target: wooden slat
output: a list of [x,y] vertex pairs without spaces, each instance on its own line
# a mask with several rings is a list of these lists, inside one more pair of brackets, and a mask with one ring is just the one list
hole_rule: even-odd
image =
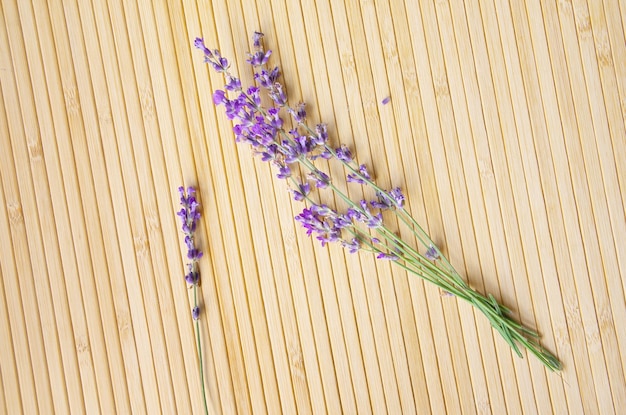
[[[242,0],[238,1],[2,0],[0,4],[0,379],[0,413],[203,413],[202,389],[206,390],[209,413],[467,413],[618,413],[626,404],[626,288],[626,167],[626,5],[620,1],[417,1]],[[322,247],[307,236],[292,218],[302,210],[271,167],[234,142],[232,124],[212,102],[212,92],[225,84],[192,46],[196,35],[223,52],[246,86],[254,81],[246,59],[254,30],[263,30],[265,45],[274,51],[269,64],[279,64],[291,103],[306,102],[309,123],[327,122],[333,145],[347,144],[384,189],[400,185],[407,194],[406,205],[475,289],[493,295],[513,310],[515,317],[541,333],[541,343],[556,354],[565,365],[561,374],[548,373],[531,355],[519,360],[479,312],[392,265],[364,253],[351,255],[338,246]],[[205,255],[200,262],[200,362],[191,315],[194,294],[185,284],[185,248],[176,215],[180,185],[197,187],[203,216],[195,239]],[[336,182],[354,200],[374,198],[372,190]],[[321,163],[335,179],[346,173],[336,163]],[[343,207],[339,198],[320,190],[321,202]],[[389,225],[414,244],[413,235],[393,220]]]

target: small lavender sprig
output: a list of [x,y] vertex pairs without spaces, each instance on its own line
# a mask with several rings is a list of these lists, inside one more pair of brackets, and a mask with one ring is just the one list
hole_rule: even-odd
[[[405,197],[399,187],[387,190],[377,186],[364,164],[358,164],[347,146],[334,147],[330,145],[326,124],[318,124],[312,129],[306,122],[305,104],[301,103],[295,107],[289,106],[283,85],[278,82],[280,70],[266,67],[272,51],[265,51],[261,43],[263,33],[255,32],[253,38],[254,51],[248,55],[247,62],[253,66],[256,85],[243,90],[239,79],[230,72],[228,60],[217,50],[209,50],[200,37],[193,44],[203,52],[205,60],[215,71],[224,75],[226,82],[223,90],[216,90],[212,97],[215,104],[224,106],[227,117],[235,122],[233,129],[237,143],[248,143],[256,154],[276,168],[277,178],[287,180],[294,199],[308,202],[309,206],[294,218],[306,229],[308,235],[314,235],[324,245],[331,242],[338,242],[351,253],[362,251],[373,252],[379,260],[389,260],[411,273],[468,302],[481,311],[517,354],[521,358],[520,344],[533,354],[550,370],[560,370],[561,365],[558,359],[534,340],[539,335],[513,319],[508,308],[498,303],[492,295],[485,296],[471,288],[463,279],[420,225],[404,208]],[[328,174],[314,164],[320,158],[341,163],[347,172],[345,181],[367,186],[375,190],[377,199],[353,201],[333,183]],[[391,211],[402,224],[406,225],[423,247],[422,253],[400,238],[384,224],[382,211]],[[313,188],[332,190],[347,206],[341,211],[316,202],[312,196]],[[290,115],[296,127],[287,131],[280,114],[284,110]],[[261,97],[263,90],[271,100],[274,106],[263,107]],[[308,172],[303,178],[298,178],[298,169]]]
[[186,191],[182,186],[178,188],[180,198],[181,209],[177,214],[181,220],[181,227],[182,231],[185,236],[184,241],[187,248],[187,272],[184,279],[192,290],[193,288],[194,305],[191,312],[195,326],[197,349],[199,360],[199,373],[202,390],[205,413],[208,414],[208,407],[205,388],[204,384],[202,351],[199,326],[200,310],[197,293],[200,280],[200,276],[198,262],[203,255],[202,251],[196,248],[194,238],[198,220],[200,219],[199,204],[195,197],[195,189],[189,186]]

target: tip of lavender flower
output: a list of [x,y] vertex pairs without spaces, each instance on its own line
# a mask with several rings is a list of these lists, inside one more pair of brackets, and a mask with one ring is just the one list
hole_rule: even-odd
[[391,100],[390,96],[388,96],[384,98],[381,102],[382,105],[387,105],[390,101]]
[[197,306],[192,309],[192,316],[193,320],[198,320],[200,315],[200,310]]

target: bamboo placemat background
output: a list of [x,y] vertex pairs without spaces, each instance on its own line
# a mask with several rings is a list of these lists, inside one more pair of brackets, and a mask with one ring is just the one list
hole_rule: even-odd
[[[198,186],[203,215],[198,242],[205,255],[201,262],[203,311],[201,324],[207,394],[214,413],[379,413],[610,414],[626,407],[626,309],[624,281],[626,274],[626,2],[613,0],[444,1],[318,1],[2,0],[0,7],[0,273],[0,413],[151,413],[202,413],[190,300],[184,279],[184,247],[176,216],[179,184]],[[542,333],[542,343],[564,362],[562,374],[549,373],[533,358],[518,359],[481,314],[368,254],[350,255],[337,246],[319,248],[292,220],[301,208],[270,169],[234,142],[229,120],[212,105],[211,94],[224,82],[209,70],[191,44],[197,35],[223,52],[246,83],[252,78],[244,63],[253,30],[262,30],[274,64],[280,64],[292,103],[306,100],[311,121],[322,121],[369,166],[383,186],[400,185],[408,195],[408,207],[473,285],[506,303],[522,321]]]

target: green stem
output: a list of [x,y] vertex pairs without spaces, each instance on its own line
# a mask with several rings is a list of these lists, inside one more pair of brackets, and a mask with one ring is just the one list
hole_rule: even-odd
[[[204,381],[202,352],[201,343],[200,333],[199,320],[195,320],[195,325],[197,342],[197,346],[199,361],[199,370],[202,393],[205,412],[206,415],[209,414]],[[197,284],[194,284],[193,288],[194,294],[194,308],[198,307],[197,296]]]
[[[561,365],[557,358],[529,337],[537,338],[538,334],[512,319],[507,308],[498,303],[492,295],[485,296],[471,288],[464,280],[416,220],[394,200],[395,207],[393,211],[397,217],[427,249],[431,247],[437,251],[440,260],[436,263],[429,260],[384,226],[374,229],[386,242],[384,247],[392,253],[396,249],[400,259],[393,262],[407,271],[470,303],[484,314],[491,324],[520,357],[519,343],[533,354],[551,371],[560,370]],[[336,151],[326,143],[324,147],[335,159],[340,161],[346,168],[363,180],[365,184],[391,198],[388,192],[379,187],[374,181],[364,176],[354,165],[359,165],[353,160],[348,162],[337,157]],[[327,186],[351,207],[366,215],[371,215],[330,182]],[[356,227],[348,230],[367,244],[371,251],[375,253],[383,252],[380,248],[373,245],[368,234],[359,235],[363,232]],[[297,161],[314,174],[319,171],[308,157],[300,156]],[[262,115],[267,116],[267,112],[261,107],[255,104],[253,99],[242,91],[248,100]],[[282,127],[277,132],[288,141],[294,142]],[[298,122],[299,126],[303,127],[309,134],[316,134],[306,123]],[[310,203],[314,203],[310,198],[303,195]],[[198,346],[200,354],[200,343],[198,334]],[[292,182],[297,186],[295,179],[291,178]],[[282,144],[276,143],[282,150]]]

